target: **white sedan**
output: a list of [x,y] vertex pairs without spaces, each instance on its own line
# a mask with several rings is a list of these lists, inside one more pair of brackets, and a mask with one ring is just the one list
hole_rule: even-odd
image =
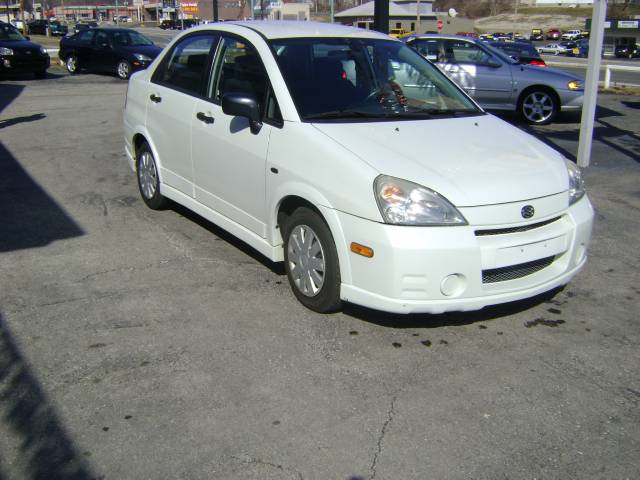
[[563,45],[555,43],[542,46],[536,47],[538,52],[541,54],[549,54],[558,55],[566,53],[567,48]]
[[578,168],[543,143],[485,112],[451,80],[404,43],[372,31],[314,22],[261,21],[221,23],[194,28],[176,37],[148,69],[131,76],[124,115],[126,151],[144,202],[153,209],[163,208],[171,198],[235,235],[274,262],[284,261],[291,289],[303,305],[318,312],[336,311],[344,301],[392,312],[439,312],[474,309],[533,296],[566,284],[585,265],[594,215]]

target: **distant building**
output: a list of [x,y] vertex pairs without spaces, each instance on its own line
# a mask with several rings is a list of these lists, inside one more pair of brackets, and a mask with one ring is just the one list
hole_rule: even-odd
[[[474,32],[474,22],[468,18],[460,17],[451,17],[445,12],[434,12],[432,1],[400,0],[391,0],[389,4],[389,29],[401,28],[411,32],[422,33],[429,31],[437,31],[438,21],[442,21],[442,33]],[[374,0],[342,11],[335,15],[335,20],[343,24],[355,26],[360,28],[369,29],[373,28],[374,14]]]

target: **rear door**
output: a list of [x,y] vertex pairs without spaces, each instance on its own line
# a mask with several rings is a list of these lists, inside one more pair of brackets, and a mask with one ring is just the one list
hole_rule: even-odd
[[205,80],[210,69],[212,51],[217,43],[217,35],[212,32],[198,32],[181,38],[164,57],[154,72],[149,90],[147,113],[147,126],[152,142],[156,148],[160,165],[160,177],[163,183],[193,198],[193,167],[191,151],[191,125],[197,100],[202,97]]
[[95,30],[86,29],[78,34],[72,50],[77,57],[78,63],[82,68],[93,68],[93,43],[95,35]]

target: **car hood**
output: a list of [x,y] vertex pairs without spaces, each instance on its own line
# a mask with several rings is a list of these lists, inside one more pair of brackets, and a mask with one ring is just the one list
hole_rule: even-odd
[[16,50],[35,50],[39,51],[40,45],[37,44],[30,41],[24,40],[16,40],[12,41],[0,41],[0,46],[3,47],[10,48]]
[[583,80],[583,76],[579,74],[567,72],[556,68],[548,67],[541,69],[540,67],[524,65],[520,65],[525,76],[530,78],[531,75],[542,76],[548,81],[552,81],[550,77],[554,77],[555,80],[568,82],[574,80]]
[[491,115],[484,116],[410,121],[355,123],[313,123],[314,127],[356,155],[380,173],[412,181],[437,191],[458,207],[466,207],[506,203],[542,197],[559,193],[568,190],[568,175],[563,157],[557,152],[531,136]]
[[143,54],[153,59],[162,51],[162,48],[155,45],[149,45],[147,46],[120,46],[119,48],[123,50],[132,54],[138,53]]

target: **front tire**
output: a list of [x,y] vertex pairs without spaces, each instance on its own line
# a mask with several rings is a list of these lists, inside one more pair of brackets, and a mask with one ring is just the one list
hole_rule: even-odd
[[69,73],[73,75],[73,74],[77,74],[79,71],[78,59],[75,55],[71,55],[66,59],[65,64],[66,68]]
[[131,65],[128,61],[124,60],[122,60],[117,64],[116,71],[117,75],[120,79],[124,80],[128,80],[131,74]]
[[164,209],[167,205],[168,201],[160,192],[160,183],[157,165],[154,157],[149,145],[145,142],[139,149],[136,161],[136,170],[139,190],[143,200],[148,207],[154,210],[159,210]]
[[316,312],[325,313],[337,311],[341,307],[340,292],[340,272],[337,252],[334,240],[328,227],[322,218],[314,211],[305,207],[300,207],[293,212],[283,225],[285,268],[290,285],[296,298],[306,307]]
[[559,111],[559,103],[556,96],[550,91],[543,89],[536,89],[525,92],[518,103],[518,112],[525,121],[532,125],[546,125],[552,122],[556,117]]

